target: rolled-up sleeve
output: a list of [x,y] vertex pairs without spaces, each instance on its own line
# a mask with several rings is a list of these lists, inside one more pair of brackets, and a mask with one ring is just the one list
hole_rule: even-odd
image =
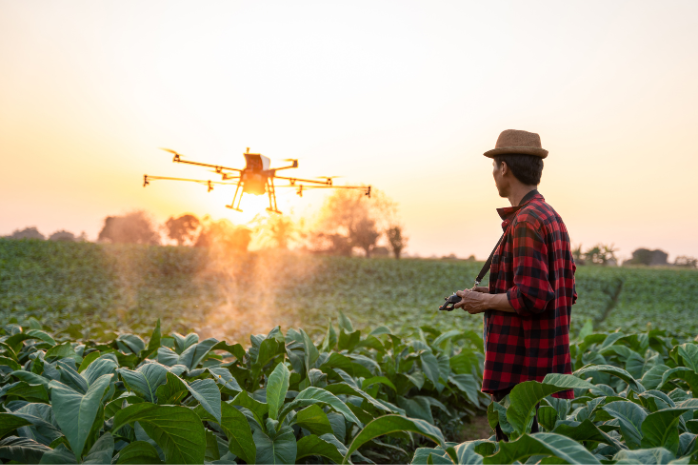
[[549,270],[547,260],[548,251],[545,243],[537,230],[530,223],[523,221],[515,224],[512,233],[512,266],[514,274],[513,279],[514,286],[507,291],[507,297],[511,305],[520,316],[531,316],[541,313],[555,297],[553,288],[549,280]]

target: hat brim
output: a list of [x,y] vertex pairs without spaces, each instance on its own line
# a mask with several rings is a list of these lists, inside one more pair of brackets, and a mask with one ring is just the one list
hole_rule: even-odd
[[539,157],[543,159],[548,156],[548,151],[544,149],[540,148],[531,147],[523,146],[510,146],[508,147],[502,147],[493,149],[486,152],[484,154],[485,157],[494,158],[495,156],[507,154],[522,154],[533,155]]

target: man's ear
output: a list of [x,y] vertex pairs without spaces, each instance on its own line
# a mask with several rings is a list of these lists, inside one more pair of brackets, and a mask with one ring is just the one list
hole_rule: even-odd
[[507,175],[510,171],[505,161],[501,161],[500,164],[499,168],[503,177]]

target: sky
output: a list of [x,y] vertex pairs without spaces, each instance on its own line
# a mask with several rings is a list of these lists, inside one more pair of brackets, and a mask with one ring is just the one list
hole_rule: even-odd
[[[169,147],[195,160],[242,167],[245,148],[268,156],[277,167],[287,158],[299,158],[298,176],[341,176],[336,184],[371,184],[398,203],[411,254],[486,258],[502,231],[496,209],[509,203],[498,196],[491,175],[491,161],[483,156],[504,129],[522,129],[538,133],[549,152],[539,190],[564,219],[574,245],[614,244],[625,259],[638,247],[661,248],[671,255],[698,255],[698,218],[692,206],[698,165],[698,59],[698,1],[377,1],[259,2],[217,1],[0,1],[0,236],[33,225],[46,235],[63,228],[96,239],[105,216],[146,209],[159,222],[186,212],[244,223],[265,206],[265,199],[245,196],[242,214],[224,208],[233,196],[229,187],[208,194],[202,185],[161,182],[142,188],[142,174],[217,179],[203,169],[177,164],[160,147]],[[308,215],[322,203],[324,191],[307,192],[301,200],[290,190],[279,194],[280,209],[297,216]]]

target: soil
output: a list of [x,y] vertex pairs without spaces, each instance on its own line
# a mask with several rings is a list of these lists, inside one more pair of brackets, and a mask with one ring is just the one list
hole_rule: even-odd
[[489,425],[486,416],[469,417],[470,422],[465,424],[461,432],[461,442],[490,438],[493,434],[493,430]]

